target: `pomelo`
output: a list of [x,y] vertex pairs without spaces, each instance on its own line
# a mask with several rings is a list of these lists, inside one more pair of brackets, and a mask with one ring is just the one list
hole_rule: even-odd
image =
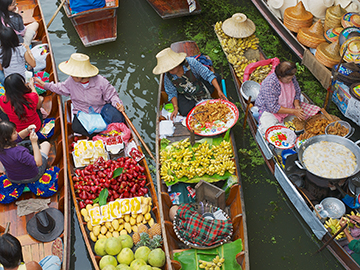
[[140,266],[139,270],[152,270],[152,267],[149,265],[142,265],[144,266]]
[[112,265],[108,265],[106,266],[101,270],[116,270],[116,267]]
[[161,248],[157,248],[157,249],[152,250],[148,256],[148,263],[152,266],[161,268],[165,263],[165,253]]
[[106,268],[104,267],[108,265],[113,265],[115,267],[117,266],[117,262],[116,258],[110,255],[106,255],[102,257],[99,263],[100,269]]
[[123,264],[119,264],[116,268],[116,270],[131,270],[130,266]]
[[148,260],[148,256],[151,251],[147,246],[142,246],[138,248],[135,252],[135,259],[141,259],[145,261],[147,264]]
[[132,250],[130,248],[126,247],[121,250],[121,252],[117,255],[117,259],[120,264],[130,265],[130,264],[134,259],[134,254]]
[[94,250],[97,255],[102,256],[106,255],[105,246],[105,245],[107,238],[104,238],[97,240],[94,247]]
[[122,248],[125,248],[126,247],[131,249],[133,246],[133,240],[131,236],[127,234],[125,235],[121,235],[118,237],[118,241],[119,239],[122,245]]
[[111,238],[107,238],[105,245],[105,250],[107,254],[111,255],[115,255],[119,254],[122,248],[121,242],[117,239],[114,237],[109,237]]
[[139,270],[140,267],[144,265],[147,265],[145,261],[141,259],[135,259],[135,260],[131,262],[130,266],[131,270]]

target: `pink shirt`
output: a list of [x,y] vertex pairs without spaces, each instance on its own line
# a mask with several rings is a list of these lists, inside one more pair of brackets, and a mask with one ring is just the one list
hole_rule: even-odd
[[74,81],[70,75],[65,82],[58,83],[56,84],[52,82],[50,83],[45,83],[44,89],[49,90],[56,93],[61,95],[70,96],[74,108],[72,113],[76,114],[78,111],[89,112],[89,107],[92,106],[95,112],[100,113],[104,105],[108,103],[115,107],[117,103],[122,104],[122,102],[118,96],[116,89],[111,85],[107,79],[100,75],[99,75],[89,78],[89,84],[85,87],[79,82]]
[[[280,82],[281,89],[281,93],[278,100],[278,104],[283,107],[293,109],[294,107],[294,101],[296,92],[295,90],[294,83],[292,82],[285,84],[279,80]],[[277,113],[273,115],[278,119],[281,124],[283,121],[289,114],[281,114]]]

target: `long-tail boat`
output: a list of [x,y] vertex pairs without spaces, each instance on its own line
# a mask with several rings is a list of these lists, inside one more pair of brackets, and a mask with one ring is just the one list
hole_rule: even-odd
[[66,0],[64,7],[65,12],[67,16],[70,20],[75,28],[78,35],[82,42],[85,47],[89,47],[113,41],[115,41],[117,37],[117,16],[116,12],[119,5],[119,0],[110,0],[106,1],[105,7],[92,9],[76,13],[73,13],[70,6],[70,1]]
[[[83,200],[79,196],[74,187],[75,181],[74,182],[75,170],[76,168],[73,161],[72,152],[72,145],[76,140],[77,136],[73,132],[71,126],[71,119],[72,114],[71,105],[71,100],[65,101],[65,116],[67,120],[65,124],[66,142],[66,155],[68,163],[68,172],[71,192],[75,207],[76,215],[78,219],[85,244],[89,254],[90,259],[94,269],[99,270],[99,261],[101,257],[97,255],[94,250],[94,243],[90,237],[90,232],[87,226],[87,223],[81,213],[81,209],[80,204]],[[148,190],[148,194],[152,199],[152,206],[151,210],[154,215],[155,222],[160,223],[160,214],[158,204],[157,195],[154,184],[151,177],[149,168],[145,157],[138,162],[145,169],[144,173],[146,177],[146,186],[145,186]],[[129,141],[133,141],[137,145],[138,151],[142,153],[141,149],[140,144],[132,128],[131,129],[132,124],[128,123],[127,125],[131,131],[131,137]]]
[[[181,264],[173,258],[174,253],[183,251],[186,247],[179,239],[176,235],[173,226],[173,222],[170,220],[169,211],[173,204],[168,193],[168,189],[160,175],[160,135],[159,124],[160,126],[161,109],[164,104],[168,103],[168,98],[164,88],[164,74],[161,74],[158,95],[156,131],[156,160],[157,182],[160,212],[162,224],[162,231],[164,242],[164,247],[166,254],[166,269],[181,269]],[[241,239],[243,244],[243,251],[239,252],[236,256],[237,263],[244,269],[249,269],[250,266],[249,257],[247,231],[244,199],[242,186],[238,164],[238,160],[234,137],[231,131],[230,137],[233,155],[236,166],[236,170],[235,175],[238,180],[237,184],[231,187],[230,193],[226,203],[226,208],[232,221],[234,228],[234,233],[231,240]],[[188,56],[193,56],[198,55],[200,51],[197,45],[194,41],[184,41],[171,44],[171,48],[176,52],[186,52]],[[165,137],[170,141],[174,142],[183,140],[190,137],[190,131],[180,123],[175,123],[175,131],[173,135]],[[217,93],[212,98],[218,98]]]
[[[58,190],[56,194],[50,197],[50,207],[58,209],[64,214],[64,230],[60,237],[62,238],[64,248],[62,269],[69,269],[70,257],[70,197],[68,185],[65,149],[65,142],[64,138],[65,134],[64,127],[62,104],[60,95],[47,91],[44,95],[43,107],[48,114],[48,118],[55,118],[55,126],[54,135],[48,140],[51,144],[51,148],[48,161],[48,167],[52,166],[56,166],[60,168],[58,176]],[[18,238],[22,246],[24,259],[25,262],[36,261],[38,262],[46,256],[52,255],[52,245],[53,241],[44,243],[36,240],[28,234],[26,227],[27,223],[35,214],[35,213],[20,217],[17,214],[17,206],[15,202],[8,204],[0,204],[0,232],[4,232],[5,223],[10,222],[9,233]],[[22,0],[17,2],[19,11],[22,16],[25,25],[35,21],[39,22],[39,27],[36,35],[32,44],[48,43],[49,53],[46,58],[46,66],[45,70],[49,75],[49,80],[56,83],[58,79],[55,62],[48,32],[44,19],[43,12],[40,5],[40,1],[36,0]],[[38,198],[31,192],[24,192],[17,201],[33,198]]]
[[[277,151],[268,143],[258,129],[258,123],[253,113],[246,113],[249,109],[249,102],[242,96],[241,89],[242,81],[237,75],[233,65],[229,63],[229,66],[242,109],[245,113],[245,117],[249,126],[251,133],[255,140],[267,166],[278,182],[287,196],[289,200],[309,227],[318,240],[320,240],[334,256],[344,267],[346,269],[360,269],[360,267],[344,248],[335,240],[331,240],[332,236],[315,213],[313,209],[315,204],[319,203],[318,199],[301,184],[299,188],[292,180],[291,175],[296,167],[296,165],[290,170],[290,166],[285,169],[282,162],[281,157]],[[314,189],[317,187],[316,179],[309,180],[308,177],[303,180]],[[265,60],[266,58],[264,54],[260,52],[258,60]],[[313,103],[308,97],[302,93],[304,99],[309,103]],[[220,43],[222,38],[217,33]],[[223,48],[225,54],[227,54]]]
[[200,14],[201,10],[200,4],[198,0],[147,0],[148,4],[149,3],[162,19],[169,19],[177,17]]

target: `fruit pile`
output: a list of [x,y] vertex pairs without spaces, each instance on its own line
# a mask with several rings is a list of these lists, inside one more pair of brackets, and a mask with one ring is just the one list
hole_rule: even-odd
[[[155,224],[150,212],[152,203],[150,198],[141,197],[142,204],[141,205],[140,212],[136,211],[130,214],[121,215],[121,217],[110,220],[111,219],[106,220],[106,216],[103,217],[103,223],[97,222],[95,225],[94,219],[95,221],[92,209],[100,207],[98,204],[91,205],[89,204],[81,210],[81,213],[85,222],[87,222],[87,227],[90,233],[89,234],[92,241],[95,242],[99,239],[106,238],[115,237],[119,237],[119,235],[125,235],[138,232],[138,227],[144,226],[147,227],[146,224],[147,224],[152,228]],[[103,212],[106,210],[102,207]],[[157,232],[157,228],[153,229]],[[108,209],[107,212],[111,212]]]
[[201,264],[199,264],[199,268],[209,270],[220,270],[225,260],[224,258],[219,258],[221,257],[217,256],[210,262],[206,261],[202,260],[197,261]]
[[[94,163],[89,165],[83,169],[76,169],[73,177],[74,187],[78,197],[80,198],[79,203],[81,209],[85,207],[89,204],[93,204],[93,202],[104,188],[108,188],[108,196],[107,201],[113,201],[118,198],[129,198],[143,196],[148,193],[148,189],[146,187],[147,180],[145,174],[145,168],[138,164],[133,158],[127,157],[122,157],[115,160],[109,160],[105,161],[101,156]],[[114,171],[119,168],[124,168],[120,175],[113,178]]]
[[[159,269],[165,265],[165,253],[160,247],[162,242],[161,233],[160,231],[159,234],[154,235],[152,239],[156,238],[157,243],[151,247],[147,245],[136,246],[134,250],[134,243],[132,239],[129,235],[121,235],[117,237],[102,238],[97,241],[94,246],[94,250],[97,255],[102,257],[99,263],[100,270],[136,269],[137,270],[161,270]],[[145,224],[141,226],[147,227]],[[144,236],[146,233],[142,233]],[[148,239],[149,235],[147,235]]]

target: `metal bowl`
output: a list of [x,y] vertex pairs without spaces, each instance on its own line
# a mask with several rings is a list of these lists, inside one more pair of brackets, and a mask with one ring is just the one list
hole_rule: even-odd
[[348,133],[345,135],[341,137],[347,137],[350,133],[352,129],[351,125],[347,122],[345,121],[340,120],[333,122],[327,125],[325,129],[325,134],[328,135],[332,135],[328,133],[329,128],[333,126],[337,123],[338,123],[348,129]]
[[248,101],[249,96],[251,96],[251,102],[255,102],[256,99],[259,93],[260,88],[260,84],[254,81],[244,81],[246,82],[242,83],[240,90],[242,95],[246,101],[247,99]]
[[346,212],[346,208],[344,203],[340,200],[336,198],[332,197],[328,197],[323,200],[320,203],[323,207],[328,213],[330,218],[337,219],[341,218],[345,213]]

